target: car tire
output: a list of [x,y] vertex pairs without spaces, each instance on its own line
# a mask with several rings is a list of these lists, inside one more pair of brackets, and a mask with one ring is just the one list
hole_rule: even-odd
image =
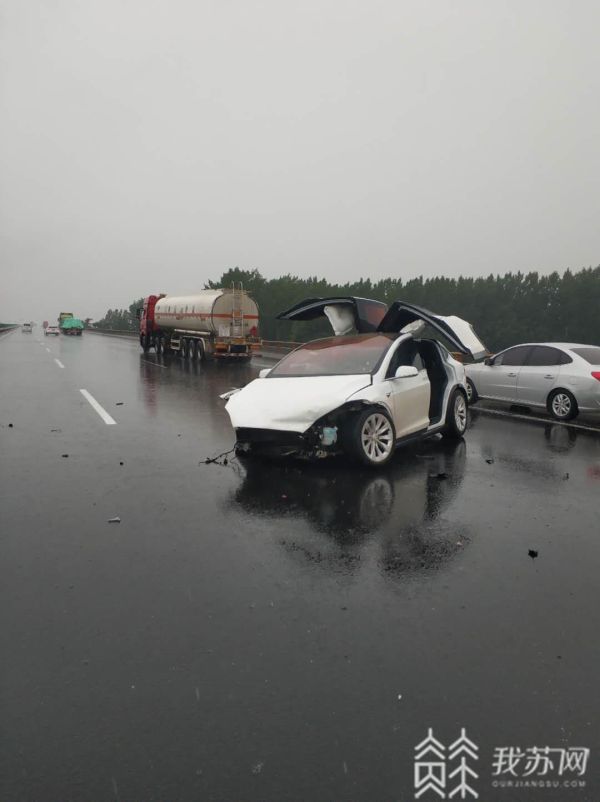
[[556,389],[548,396],[547,405],[548,412],[555,420],[562,421],[568,421],[574,419],[578,414],[578,407],[577,402],[572,393],[564,389]]
[[467,400],[468,405],[472,405],[476,403],[479,399],[477,391],[473,382],[470,378],[466,378]]
[[352,418],[349,422],[346,440],[348,449],[352,455],[364,464],[370,467],[378,468],[386,464],[394,456],[396,436],[394,425],[389,415],[384,409],[377,407],[369,407]]
[[205,350],[202,341],[198,341],[197,346],[197,357],[198,361],[203,362],[205,361]]
[[445,425],[442,431],[443,436],[450,439],[460,439],[463,437],[467,427],[467,410],[468,406],[466,394],[461,389],[455,389],[451,395],[448,404]]

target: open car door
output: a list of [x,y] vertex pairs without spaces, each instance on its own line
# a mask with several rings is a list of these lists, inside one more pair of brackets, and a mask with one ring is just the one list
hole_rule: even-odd
[[398,333],[407,326],[421,320],[438,331],[462,353],[476,359],[482,358],[487,352],[486,347],[475,333],[470,323],[455,316],[443,316],[437,315],[421,307],[396,300],[389,308],[379,325],[377,330],[383,333]]
[[388,308],[385,303],[369,299],[350,296],[346,297],[315,298],[306,299],[296,304],[289,309],[277,315],[278,319],[297,321],[313,320],[323,316],[328,318],[336,335],[347,334],[354,330],[359,333],[375,332],[385,316]]

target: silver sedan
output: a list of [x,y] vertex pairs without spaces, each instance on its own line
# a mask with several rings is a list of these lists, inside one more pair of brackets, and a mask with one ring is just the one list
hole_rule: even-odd
[[568,343],[532,343],[513,346],[479,363],[466,365],[467,385],[469,402],[474,403],[480,398],[533,407],[544,407],[555,419],[564,421],[572,419],[580,412],[600,412],[600,346]]

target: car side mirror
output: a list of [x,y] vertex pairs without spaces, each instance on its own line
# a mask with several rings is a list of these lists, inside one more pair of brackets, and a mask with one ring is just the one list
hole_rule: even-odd
[[402,365],[397,368],[393,378],[405,378],[417,376],[419,372],[417,368],[413,366]]
[[259,378],[266,378],[269,374],[271,372],[271,368],[264,368],[259,371]]
[[494,363],[492,358],[488,357],[486,359],[485,357],[484,364],[487,366],[493,366]]

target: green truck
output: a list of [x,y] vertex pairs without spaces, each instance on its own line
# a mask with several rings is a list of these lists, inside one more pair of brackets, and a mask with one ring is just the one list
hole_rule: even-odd
[[66,335],[70,335],[81,336],[84,326],[83,321],[74,317],[72,313],[61,312],[58,319],[58,325],[61,332]]

